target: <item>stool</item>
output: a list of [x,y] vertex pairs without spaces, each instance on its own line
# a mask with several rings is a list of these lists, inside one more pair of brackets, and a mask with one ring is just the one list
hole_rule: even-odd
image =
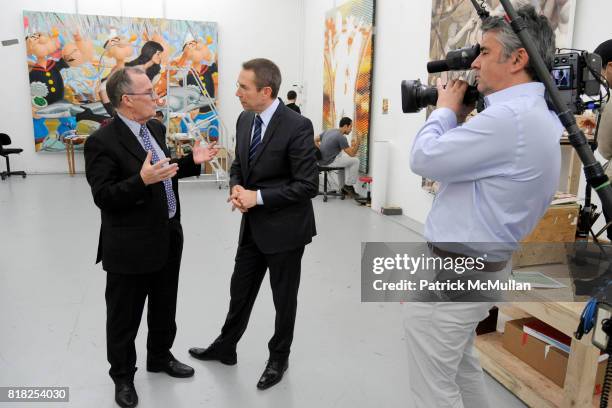
[[358,178],[361,183],[362,181],[362,187],[365,187],[367,191],[367,196],[364,198],[356,198],[355,200],[361,204],[362,205],[367,205],[367,206],[371,205],[371,199],[370,186],[372,181],[372,177],[370,176],[362,176]]
[[331,171],[343,171],[345,167],[336,167],[320,165],[317,165],[319,173],[323,172],[324,178],[323,191],[319,191],[317,195],[323,195],[323,201],[326,202],[329,196],[333,196],[340,197],[341,200],[344,200],[345,196],[341,191],[339,192],[335,190],[328,190],[328,173]]
[[66,134],[62,135],[62,140],[65,146],[68,164],[68,171],[70,176],[74,176],[76,172],[75,167],[75,150],[74,146],[82,144],[87,140],[88,135],[77,135],[75,131],[70,131],[71,133],[66,132]]

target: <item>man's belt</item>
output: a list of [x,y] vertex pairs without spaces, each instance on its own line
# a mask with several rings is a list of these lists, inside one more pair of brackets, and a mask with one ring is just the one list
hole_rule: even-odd
[[[442,258],[449,258],[453,259],[464,258],[473,258],[475,257],[444,250],[434,245],[429,241],[427,244],[431,251],[436,255]],[[485,266],[481,269],[476,269],[477,271],[486,272],[497,272],[502,270],[507,266],[507,261],[498,261],[494,262],[482,261],[480,262]]]

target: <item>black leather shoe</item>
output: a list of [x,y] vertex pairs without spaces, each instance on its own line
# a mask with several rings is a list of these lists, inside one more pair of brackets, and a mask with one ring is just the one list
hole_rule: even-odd
[[115,386],[115,400],[120,407],[125,408],[129,408],[136,407],[138,403],[138,397],[133,383],[116,383]]
[[341,190],[342,193],[350,197],[354,197],[358,196],[358,195],[354,189],[354,187],[349,185],[345,185]]
[[257,389],[264,390],[273,386],[281,381],[284,373],[288,367],[288,360],[281,361],[277,360],[270,360],[267,364],[265,369],[257,385]]
[[173,377],[180,378],[185,378],[190,377],[194,375],[194,369],[191,367],[173,358],[173,359],[163,363],[159,363],[147,362],[147,371],[152,372],[164,372]]
[[235,365],[237,362],[237,356],[235,352],[232,354],[223,354],[215,350],[210,347],[206,348],[199,348],[189,348],[189,354],[195,358],[200,360],[207,361],[219,361],[226,365]]

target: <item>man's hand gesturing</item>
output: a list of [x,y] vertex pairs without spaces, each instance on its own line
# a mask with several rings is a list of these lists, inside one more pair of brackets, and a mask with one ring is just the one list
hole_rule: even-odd
[[170,158],[165,158],[152,165],[151,163],[152,153],[148,150],[146,158],[140,171],[140,175],[145,185],[150,185],[174,177],[177,173],[179,166],[175,163],[168,165]]

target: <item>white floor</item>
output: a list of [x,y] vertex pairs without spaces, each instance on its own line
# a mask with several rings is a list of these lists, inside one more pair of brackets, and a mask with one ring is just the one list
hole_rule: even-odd
[[[136,340],[140,367],[135,379],[141,407],[348,407],[412,407],[400,309],[400,305],[389,303],[361,303],[359,262],[361,241],[421,241],[419,236],[396,222],[348,200],[331,199],[325,204],[319,196],[314,202],[319,234],[305,252],[299,300],[297,323],[289,370],[280,384],[261,393],[255,385],[264,367],[267,356],[267,342],[273,331],[273,309],[269,285],[263,284],[248,329],[238,348],[238,365],[230,367],[213,362],[204,363],[189,357],[187,351],[191,346],[206,346],[218,333],[226,312],[240,216],[230,211],[225,201],[227,190],[219,190],[211,183],[181,183],[181,198],[185,239],[177,314],[178,334],[172,351],[178,359],[193,366],[197,372],[193,378],[180,380],[144,370],[146,319]],[[82,175],[71,178],[65,175],[31,175],[26,179],[14,178],[0,183],[0,386],[70,386],[70,403],[0,403],[0,407],[114,407],[114,389],[108,374],[105,347],[104,271],[94,263],[99,227],[99,212],[93,203],[87,183]],[[487,375],[491,406],[498,408],[525,406]]]

